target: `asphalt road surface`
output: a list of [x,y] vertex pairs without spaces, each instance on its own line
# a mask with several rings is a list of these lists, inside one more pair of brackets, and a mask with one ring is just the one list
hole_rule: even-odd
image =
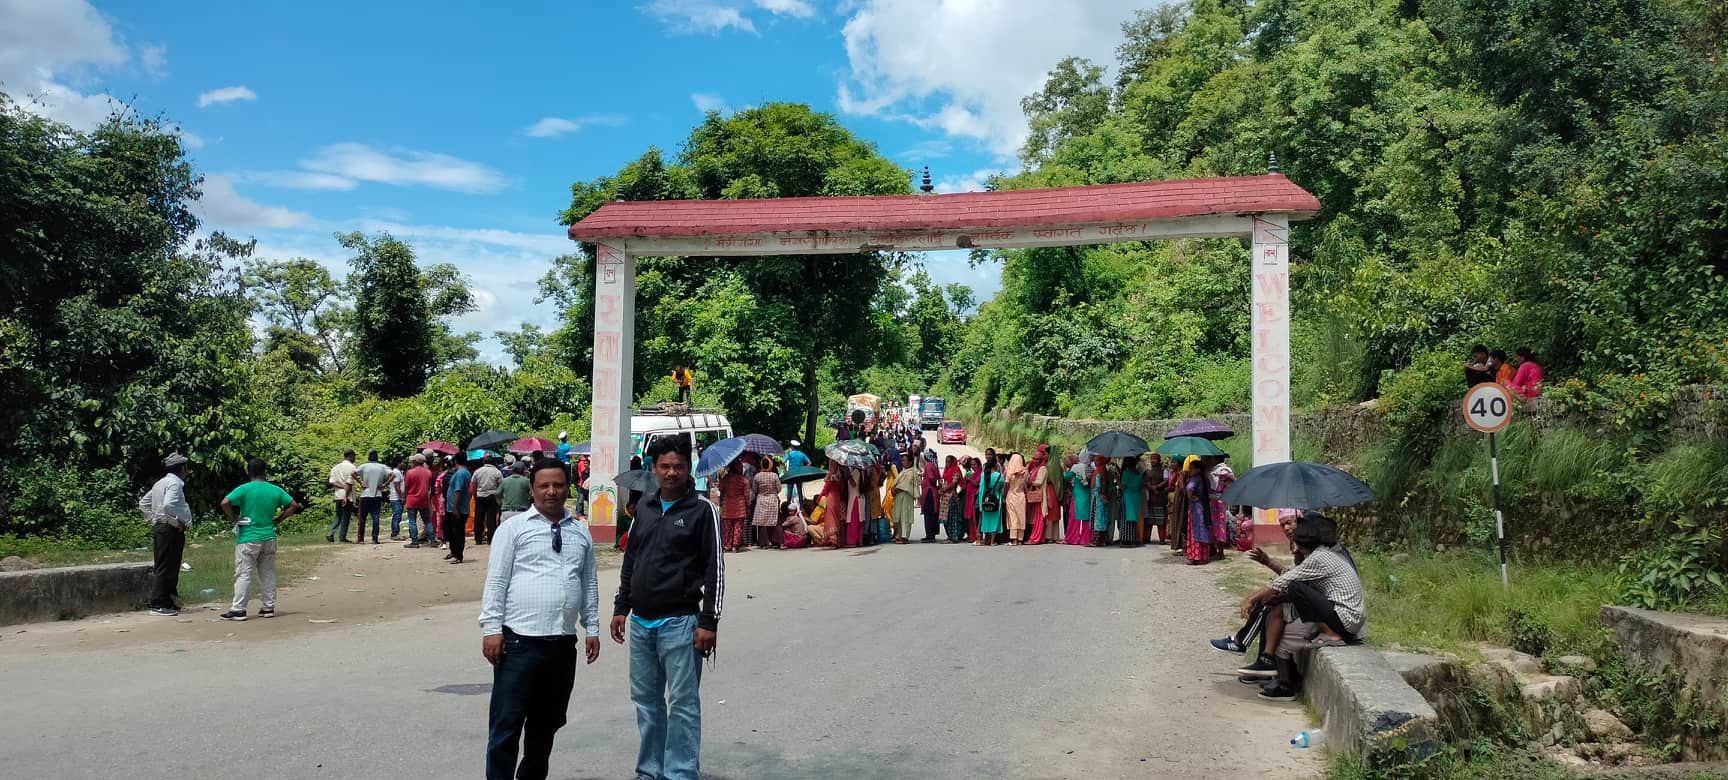
[[[705,778],[1308,777],[1320,773],[1319,756],[1286,745],[1307,720],[1298,706],[1260,701],[1229,672],[1238,663],[1204,645],[1229,625],[1231,604],[1208,569],[1189,568],[1162,549],[1015,548],[917,543],[843,551],[757,551],[728,556],[728,596],[717,659],[703,681]],[[222,638],[159,639],[162,629],[140,633],[138,643],[82,647],[52,639],[24,650],[28,627],[1,627],[0,774],[11,777],[473,778],[481,774],[491,673],[481,656],[475,603],[429,605],[365,623],[309,624],[289,590],[270,632],[260,620],[229,626]],[[636,743],[624,648],[607,640],[598,664],[582,667],[552,761],[554,778],[630,778]],[[600,574],[604,594],[615,588],[616,569]],[[482,566],[470,566],[462,576],[483,577]]]

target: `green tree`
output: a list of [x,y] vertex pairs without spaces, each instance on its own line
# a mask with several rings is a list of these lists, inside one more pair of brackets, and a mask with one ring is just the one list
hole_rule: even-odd
[[420,393],[433,371],[472,354],[472,337],[451,335],[446,319],[475,308],[465,280],[452,265],[442,264],[423,269],[417,265],[411,246],[387,233],[370,238],[358,232],[336,234],[337,241],[354,253],[348,282],[354,301],[352,340],[348,346],[353,368],[362,386],[386,397],[403,397]]
[[290,330],[306,338],[296,339],[285,333],[272,333],[271,344],[291,342],[297,363],[304,362],[304,345],[309,341],[320,354],[308,367],[321,373],[342,370],[344,342],[352,315],[346,292],[323,265],[313,260],[302,258],[279,260],[252,258],[244,264],[241,280],[256,313],[272,326]]
[[[896,256],[866,254],[721,258],[643,258],[638,264],[636,387],[647,387],[646,379],[664,374],[677,361],[692,364],[734,417],[735,427],[783,436],[793,435],[802,416],[806,438],[814,441],[820,390],[819,369],[830,360],[849,382],[873,362],[885,336],[869,304],[905,260]],[[771,103],[728,116],[712,113],[692,131],[676,164],[668,164],[654,148],[613,176],[575,184],[562,220],[571,224],[610,200],[898,194],[910,192],[910,175],[851,134],[832,117],[800,104]],[[584,247],[582,258],[561,258],[542,285],[543,294],[559,302],[566,324],[555,340],[561,354],[577,353],[571,367],[584,371],[592,332],[593,247]]]

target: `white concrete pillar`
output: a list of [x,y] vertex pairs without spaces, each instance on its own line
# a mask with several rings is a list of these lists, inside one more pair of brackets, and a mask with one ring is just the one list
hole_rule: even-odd
[[621,497],[613,479],[626,468],[633,452],[630,427],[633,398],[634,317],[636,258],[621,249],[603,243],[597,245],[595,289],[591,430],[592,450],[589,481],[589,519],[596,541],[612,541]]
[[1253,467],[1290,460],[1290,366],[1289,343],[1290,320],[1288,254],[1288,221],[1285,215],[1254,216],[1251,244],[1252,292],[1252,445]]

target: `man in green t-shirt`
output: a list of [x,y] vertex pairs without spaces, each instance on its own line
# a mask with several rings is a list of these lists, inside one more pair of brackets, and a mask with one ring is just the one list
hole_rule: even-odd
[[526,510],[533,503],[530,479],[524,475],[528,467],[525,459],[511,467],[511,474],[502,481],[500,489],[500,503],[502,511],[502,519],[506,520]]
[[300,511],[301,506],[282,488],[266,480],[266,463],[258,458],[251,458],[247,466],[249,481],[230,492],[221,502],[221,509],[236,530],[235,584],[231,610],[218,616],[223,620],[246,621],[250,588],[255,575],[260,578],[262,605],[259,616],[265,618],[275,617],[276,587],[277,523]]

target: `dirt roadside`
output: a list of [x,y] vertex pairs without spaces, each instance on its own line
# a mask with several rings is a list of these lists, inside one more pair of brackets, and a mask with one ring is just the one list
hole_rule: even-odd
[[[466,563],[454,566],[443,560],[445,550],[428,548],[406,549],[399,542],[380,545],[343,545],[332,552],[311,574],[279,583],[278,616],[267,620],[255,616],[260,605],[255,591],[250,606],[252,617],[242,625],[216,618],[227,609],[231,589],[221,589],[215,602],[192,604],[177,617],[157,617],[143,611],[93,616],[77,620],[0,626],[0,656],[37,655],[165,642],[217,642],[285,639],[331,626],[350,626],[394,621],[431,607],[480,600],[489,548],[468,546]],[[617,565],[622,555],[607,544],[596,549],[601,569]]]

